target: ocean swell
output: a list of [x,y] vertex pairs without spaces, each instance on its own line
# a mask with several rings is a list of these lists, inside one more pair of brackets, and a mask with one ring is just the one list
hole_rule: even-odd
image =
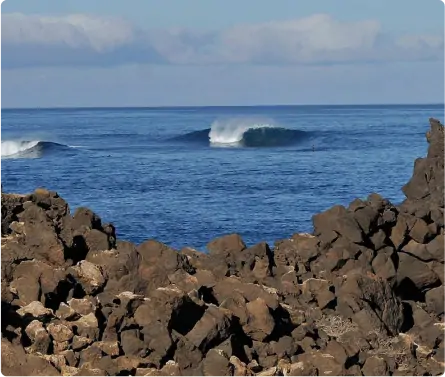
[[303,140],[309,134],[305,131],[289,129],[283,127],[277,126],[271,121],[261,121],[249,119],[230,119],[223,121],[218,120],[212,123],[211,128],[192,132],[175,138],[175,140],[186,142],[201,143],[215,147],[272,147],[292,145]]
[[35,140],[34,141],[14,140],[7,140],[1,142],[1,158],[38,158],[42,156],[44,152],[56,149],[60,149],[69,148],[69,147],[65,145],[52,142]]

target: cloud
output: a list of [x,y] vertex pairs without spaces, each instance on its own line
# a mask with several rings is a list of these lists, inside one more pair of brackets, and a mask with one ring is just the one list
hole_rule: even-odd
[[2,68],[9,68],[43,66],[83,65],[102,66],[109,66],[130,63],[166,63],[165,59],[147,42],[146,35],[127,22],[118,18],[81,15],[73,15],[57,17],[48,17],[36,15],[16,14],[2,14]]
[[120,18],[74,15],[51,17],[19,14],[2,14],[2,36],[3,68],[32,66],[101,65],[109,66],[135,63],[148,64],[199,65],[232,64],[280,65],[310,65],[417,60],[443,60],[444,40],[443,35],[411,35],[393,36],[385,33],[378,21],[368,20],[351,22],[339,21],[326,14],[318,14],[304,18],[255,24],[238,25],[224,30],[203,32],[187,29],[143,30]]

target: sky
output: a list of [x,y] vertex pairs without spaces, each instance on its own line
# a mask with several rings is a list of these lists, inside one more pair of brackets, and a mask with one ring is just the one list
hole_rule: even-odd
[[2,108],[17,107],[150,106],[269,105],[283,104],[444,103],[444,4],[438,0],[335,0],[245,0],[241,1],[225,0],[134,0],[125,2],[113,0],[6,0],[1,4],[2,78]]

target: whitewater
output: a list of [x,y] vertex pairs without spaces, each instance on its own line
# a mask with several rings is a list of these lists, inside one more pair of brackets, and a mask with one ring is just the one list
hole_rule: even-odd
[[275,124],[269,120],[266,121],[262,120],[249,118],[247,119],[233,118],[235,119],[221,120],[217,120],[212,123],[209,134],[209,139],[211,144],[220,145],[229,144],[238,144],[242,142],[245,133],[250,130],[270,128],[276,128]]
[[1,144],[1,157],[9,157],[21,154],[22,153],[30,150],[34,148],[38,145],[40,141],[36,140],[32,141],[17,141],[10,140],[6,141],[2,141]]

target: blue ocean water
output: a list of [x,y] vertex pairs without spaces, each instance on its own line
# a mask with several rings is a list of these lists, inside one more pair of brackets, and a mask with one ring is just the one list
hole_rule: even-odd
[[311,216],[336,204],[346,205],[356,197],[362,198],[375,191],[396,203],[403,200],[401,187],[411,177],[414,160],[426,154],[427,146],[424,136],[429,127],[428,117],[444,118],[443,105],[391,106],[299,106],[243,107],[61,109],[2,110],[2,149],[1,180],[5,192],[31,193],[36,187],[45,187],[58,192],[70,205],[72,213],[77,206],[86,206],[98,213],[105,222],[114,222],[118,237],[138,243],[152,237],[176,248],[187,246],[203,249],[208,241],[223,234],[239,232],[248,244],[264,241],[270,242],[293,234],[312,230]]

